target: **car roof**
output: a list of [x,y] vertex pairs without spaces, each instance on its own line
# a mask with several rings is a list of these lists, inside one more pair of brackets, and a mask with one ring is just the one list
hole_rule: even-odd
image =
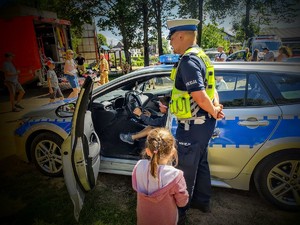
[[215,62],[213,63],[216,70],[220,70],[235,71],[240,71],[251,72],[249,71],[256,72],[278,72],[276,73],[282,72],[280,73],[287,72],[295,72],[299,73],[300,69],[300,65],[299,64],[283,62],[250,62],[238,61],[234,61],[232,62]]
[[[251,72],[255,73],[260,72],[265,72],[280,73],[291,72],[295,74],[300,76],[299,72],[300,70],[300,65],[296,63],[278,62],[252,62],[236,61],[231,62],[213,62],[214,67],[216,72],[220,71],[224,72],[228,71],[229,72],[234,72],[236,71],[248,73]],[[114,79],[107,83],[103,85],[99,86],[95,88],[95,92],[92,94],[96,96],[99,91],[104,89],[108,90],[109,86],[114,86],[125,80],[134,80],[135,77],[148,77],[151,73],[151,77],[156,74],[160,76],[161,75],[170,75],[171,70],[174,66],[171,64],[163,64],[159,65],[153,66],[148,66],[137,70]]]
[[[214,67],[216,71],[220,70],[225,71],[233,71],[256,72],[273,72],[277,73],[290,72],[299,73],[300,69],[300,65],[295,63],[281,62],[253,62],[235,61],[230,62],[213,62]],[[170,73],[171,69],[173,68],[173,64],[160,64],[162,65],[150,66],[144,67],[127,74],[119,77],[107,83],[107,85],[115,83],[122,79],[123,80],[128,78],[129,79],[138,75],[146,74],[163,74]],[[102,89],[103,84],[98,88]]]
[[[300,70],[300,66],[299,64],[284,62],[250,62],[238,61],[234,61],[232,62],[213,62],[214,67],[216,70],[239,71],[268,72],[299,72]],[[172,69],[173,65],[157,65],[159,66],[150,67],[146,67],[136,71],[133,73],[141,73],[162,72],[168,72]]]

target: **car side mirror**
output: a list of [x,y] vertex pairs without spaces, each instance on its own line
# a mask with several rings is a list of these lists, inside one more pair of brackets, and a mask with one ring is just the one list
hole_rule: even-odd
[[75,103],[68,103],[63,105],[62,105],[57,108],[55,112],[57,116],[63,118],[72,117],[75,109]]

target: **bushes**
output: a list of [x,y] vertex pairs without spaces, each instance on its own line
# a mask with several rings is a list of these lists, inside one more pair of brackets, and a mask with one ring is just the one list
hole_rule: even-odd
[[142,56],[138,56],[140,57],[132,57],[131,60],[132,66],[134,66],[143,67],[144,65],[144,57]]

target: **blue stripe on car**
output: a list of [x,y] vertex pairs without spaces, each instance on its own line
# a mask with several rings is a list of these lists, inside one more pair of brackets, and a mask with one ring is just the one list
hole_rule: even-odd
[[52,119],[40,119],[38,120],[31,120],[25,123],[17,129],[16,130],[16,134],[20,136],[21,136],[29,129],[33,126],[42,122],[45,122],[53,124],[61,128],[67,132],[68,134],[71,130],[71,120],[62,119],[60,120],[56,119],[50,120]]

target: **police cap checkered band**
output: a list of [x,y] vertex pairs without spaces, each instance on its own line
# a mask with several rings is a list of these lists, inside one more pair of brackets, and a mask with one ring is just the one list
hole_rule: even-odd
[[170,31],[169,35],[168,35],[167,39],[170,39],[173,34],[178,31],[196,31],[197,29],[197,25],[198,25],[200,21],[196,19],[177,19],[173,20],[167,20],[167,26]]

